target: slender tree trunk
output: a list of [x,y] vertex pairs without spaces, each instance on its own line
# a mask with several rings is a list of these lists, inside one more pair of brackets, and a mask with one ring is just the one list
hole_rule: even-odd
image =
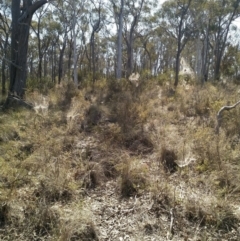
[[203,45],[202,62],[202,73],[201,80],[202,84],[208,80],[208,59],[209,43],[209,21],[208,23],[206,35],[204,39]]
[[118,16],[118,22],[119,27],[118,30],[117,47],[117,62],[116,73],[116,77],[117,79],[121,79],[122,77],[122,39],[123,21],[123,16],[124,0],[121,0],[121,4],[120,9]]
[[48,73],[47,60],[47,56],[48,58],[47,53],[46,51],[43,58],[44,66],[44,71],[43,69],[44,74],[45,79],[46,78]]
[[3,54],[4,52],[3,56],[4,56],[2,60],[2,94],[5,95],[6,93],[6,62],[5,58],[7,57],[7,52],[8,40],[9,36],[10,35],[6,34],[6,37],[4,45]]
[[93,25],[92,26],[92,31],[90,40],[90,44],[91,60],[91,66],[93,75],[92,82],[94,83],[96,80],[96,63],[97,59],[95,55],[95,33],[96,33],[100,30],[101,16],[100,17],[101,11],[101,7],[99,3],[98,12],[98,18],[97,22]]
[[203,57],[202,59],[203,55],[202,57],[203,46],[202,42],[200,38],[200,36],[197,37],[196,46],[196,50],[195,65],[194,69],[196,74],[196,77],[198,82],[201,83],[202,72],[200,71],[202,71]]
[[182,30],[182,19],[181,19],[178,32],[177,47],[176,61],[175,70],[175,79],[174,86],[177,87],[179,81],[179,77],[180,63],[180,58],[182,46],[181,46]]
[[42,62],[43,58],[41,52],[39,58],[38,73],[38,78],[40,82],[42,79]]
[[73,33],[73,63],[74,67],[73,72],[74,83],[77,87],[78,84],[77,69],[77,55],[76,38],[76,28],[75,30],[76,26],[76,4],[75,0],[73,0],[74,13],[73,14],[73,25],[72,29]]
[[179,80],[179,76],[180,62],[180,53],[178,50],[176,57],[175,72],[175,79],[174,86],[177,87]]
[[62,77],[63,73],[63,61],[64,53],[66,46],[66,41],[67,43],[66,35],[65,37],[62,48],[60,50],[59,60],[59,64],[58,79],[58,84],[62,83],[61,82]]
[[151,55],[148,49],[147,48],[147,41],[145,41],[143,46],[145,51],[147,54],[149,61],[149,67],[151,73],[152,71],[152,60]]
[[70,78],[71,67],[72,63],[72,47],[73,49],[72,35],[71,38],[69,41],[69,45],[68,49],[69,47],[68,54],[68,72]]
[[92,78],[92,82],[95,82],[96,75],[96,71],[95,56],[95,33],[94,29],[93,29],[90,40],[90,45],[91,59],[91,63],[90,67],[93,75]]
[[215,59],[214,64],[214,80],[217,80],[217,82],[220,78],[220,48],[221,48],[219,43],[220,39],[217,39],[216,41],[216,45],[214,51],[214,61]]
[[52,82],[55,83],[56,73],[56,49],[54,41],[52,44]]
[[5,95],[6,93],[6,73],[5,75],[6,67],[6,62],[4,58],[2,61],[2,94]]
[[127,74],[128,76],[131,75],[133,68],[133,40],[132,35],[129,39],[127,47]]
[[37,31],[36,36],[37,34],[38,48],[38,54],[39,58],[38,67],[38,78],[41,82],[42,78],[42,60],[43,56],[42,58],[41,47],[40,32],[40,23],[38,19],[38,24]]

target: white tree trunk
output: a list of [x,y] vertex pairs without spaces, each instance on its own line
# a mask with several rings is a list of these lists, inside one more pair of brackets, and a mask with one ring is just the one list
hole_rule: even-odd
[[73,33],[73,67],[74,65],[73,73],[74,83],[77,87],[78,83],[77,72],[77,56],[76,39],[76,1],[74,0],[72,1],[73,5],[72,4],[73,8],[73,25],[72,29]]

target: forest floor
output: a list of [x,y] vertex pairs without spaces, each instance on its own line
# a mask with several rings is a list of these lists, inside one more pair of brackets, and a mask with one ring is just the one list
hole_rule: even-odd
[[223,113],[219,134],[216,133],[216,114],[222,106],[235,104],[239,99],[239,86],[232,83],[228,85],[208,84],[202,87],[192,84],[180,84],[176,90],[158,80],[143,81],[137,89],[124,80],[120,82],[103,80],[96,83],[94,91],[88,86],[78,91],[70,82],[50,90],[43,96],[39,91],[33,90],[27,92],[27,101],[34,104],[34,110],[27,110],[17,106],[0,113],[0,240],[15,240],[82,241],[100,240],[118,241],[205,240],[240,240],[240,121],[240,111],[238,107]]

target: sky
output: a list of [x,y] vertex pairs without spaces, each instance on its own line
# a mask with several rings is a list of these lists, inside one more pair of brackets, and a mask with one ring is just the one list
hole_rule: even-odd
[[159,0],[160,4],[161,4],[167,0]]

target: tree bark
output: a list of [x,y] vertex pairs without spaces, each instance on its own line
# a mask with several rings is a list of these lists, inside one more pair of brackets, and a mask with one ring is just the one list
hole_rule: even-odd
[[20,10],[20,0],[12,0],[12,24],[11,47],[11,55],[10,78],[10,85],[9,90],[10,94],[16,95],[22,98],[24,97],[26,84],[27,72],[27,57],[28,47],[29,33],[32,17],[35,11],[46,3],[47,3],[47,0],[40,0],[33,3],[32,4],[32,0],[24,0],[22,8]]
[[5,59],[7,56],[8,39],[9,38],[8,34],[6,34],[6,39],[4,45],[3,53],[4,53],[2,61],[2,94],[5,95],[6,93],[6,59]]
[[5,71],[6,62],[4,58],[2,61],[2,95],[5,95],[6,93],[6,75],[5,73],[6,69]]
[[179,76],[180,62],[180,53],[178,50],[176,57],[175,73],[175,79],[174,86],[177,87],[179,80]]

